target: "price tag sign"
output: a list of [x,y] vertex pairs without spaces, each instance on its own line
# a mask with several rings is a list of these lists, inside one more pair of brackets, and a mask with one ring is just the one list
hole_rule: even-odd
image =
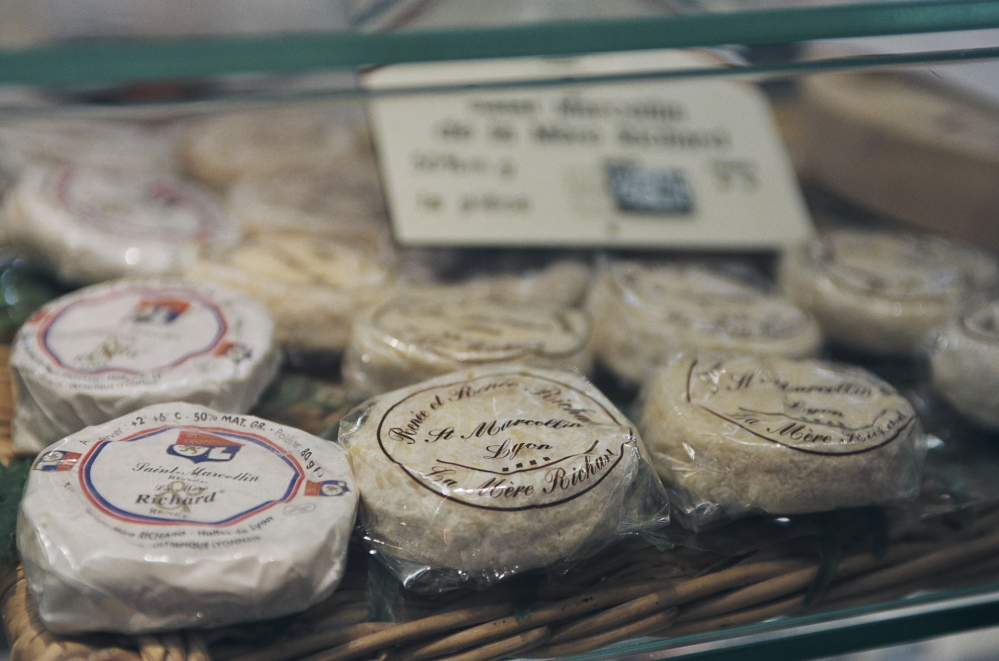
[[[716,79],[667,80],[477,91],[377,98],[369,110],[395,236],[400,243],[411,245],[494,246],[656,247],[753,250],[778,248],[811,235],[812,229],[793,171],[762,93],[749,84]],[[522,59],[387,67],[368,73],[361,84],[377,89],[426,84],[447,84],[645,71],[718,65],[706,55],[673,50],[559,59]]]

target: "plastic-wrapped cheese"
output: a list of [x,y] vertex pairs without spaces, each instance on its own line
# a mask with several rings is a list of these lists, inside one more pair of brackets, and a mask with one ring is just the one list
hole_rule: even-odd
[[992,429],[999,429],[999,299],[978,302],[951,319],[940,329],[930,351],[930,363],[932,382],[938,393],[960,413],[981,426]]
[[354,318],[364,309],[386,296],[393,283],[393,276],[385,265],[385,256],[367,247],[344,245],[330,238],[289,234],[257,236],[222,254],[207,252],[188,269],[187,276],[195,280],[220,283],[254,296],[266,306],[275,320],[277,341],[292,348],[325,352],[340,353],[347,343]]
[[589,345],[590,321],[585,312],[479,298],[460,291],[438,290],[399,294],[378,306],[355,324],[344,362],[344,375],[349,387],[358,395],[370,395],[391,390],[468,366],[504,362],[517,362],[551,368],[573,369],[586,374],[591,364]]
[[231,290],[172,280],[126,280],[92,286],[50,302],[31,317],[16,336],[11,357],[11,365],[18,396],[13,424],[13,444],[18,453],[33,454],[56,441],[87,426],[102,423],[147,405],[168,401],[188,401],[232,413],[246,413],[277,371],[280,356],[274,349],[272,321],[266,311],[251,298]]
[[4,202],[3,223],[6,236],[13,246],[45,265],[62,280],[72,283],[90,283],[125,276],[177,275],[192,260],[202,245],[230,246],[238,240],[238,229],[229,219],[214,196],[197,186],[170,177],[123,170],[73,166],[51,166],[33,169],[24,174]]
[[591,279],[591,267],[582,261],[570,259],[561,259],[537,268],[518,269],[513,271],[479,272],[462,281],[430,284],[419,287],[418,291],[439,291],[469,297],[474,297],[554,307],[573,307],[579,304],[584,297]]
[[131,634],[192,627],[211,627],[280,616],[303,610],[332,594],[343,575],[348,541],[352,532],[358,497],[349,465],[342,448],[301,431],[249,416],[228,415],[188,403],[164,403],[144,408],[105,424],[84,429],[47,448],[34,462],[20,508],[17,541],[27,584],[45,628],[60,634],[107,630]]
[[628,420],[593,386],[574,374],[513,365],[502,365],[463,370],[371,399],[342,420],[338,442],[346,446],[362,497],[360,523],[373,550],[406,585],[432,591],[469,583],[482,586],[515,573],[584,557],[624,536],[664,522],[666,503],[662,486],[644,457],[641,442]]
[[996,283],[999,278],[999,267],[994,257],[952,241],[933,236],[871,231],[839,230],[788,251],[780,264],[781,289],[799,305],[814,314],[829,340],[847,348],[886,356],[909,356],[918,353],[929,332],[956,312],[972,290]]
[[171,129],[165,126],[123,121],[77,120],[56,120],[49,118],[41,121],[6,122],[0,126],[0,145],[5,159],[18,162],[22,168],[32,165],[65,164],[110,168],[132,171],[168,173],[173,172],[176,166]]
[[647,265],[634,262],[618,262],[604,269],[590,293],[587,306],[595,321],[593,349],[602,364],[624,381],[640,384],[649,372],[675,352],[683,349],[796,357],[815,356],[821,347],[821,335],[814,319],[789,301],[768,292],[749,280],[697,265],[671,264]]
[[320,164],[341,161],[345,155],[360,152],[364,139],[352,125],[336,118],[333,114],[312,108],[264,110],[222,114],[194,121],[185,127],[180,144],[180,158],[182,166],[191,176],[218,188],[227,187],[247,175],[268,171],[275,172],[305,164]]
[[656,469],[671,492],[673,511],[682,514],[681,520],[694,528],[726,518],[752,513],[793,514],[889,503],[914,498],[919,492],[925,447],[914,409],[906,399],[886,383],[862,369],[812,360],[792,360],[778,357],[689,355],[675,357],[648,381],[640,428]]
[[252,175],[243,178],[228,191],[229,211],[247,234],[286,232],[323,235],[345,241],[375,244],[387,240],[388,228],[376,168],[372,159],[357,158]]

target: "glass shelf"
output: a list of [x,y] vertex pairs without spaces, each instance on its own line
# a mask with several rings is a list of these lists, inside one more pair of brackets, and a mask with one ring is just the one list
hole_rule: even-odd
[[[240,20],[220,20],[236,12],[227,3],[213,2],[200,9],[201,24],[193,25],[191,17],[171,22],[147,2],[113,21],[74,21],[73,3],[51,0],[26,6],[24,2],[5,3],[0,14],[0,86],[25,86],[52,91],[74,91],[134,84],[223,80],[249,76],[289,77],[322,74],[304,89],[311,95],[366,96],[373,92],[358,89],[351,74],[366,67],[395,63],[543,56],[667,48],[704,48],[735,44],[745,47],[889,35],[999,28],[999,3],[976,0],[936,0],[854,3],[808,3],[803,0],[737,3],[730,0],[658,2],[577,2],[517,3],[447,2],[291,3],[300,9],[283,22],[252,2],[240,7]],[[931,51],[917,44],[911,52],[892,51],[877,56],[802,58],[795,51],[744,65],[722,64],[702,70],[645,72],[640,77],[794,73],[811,70],[994,58],[999,56],[999,37],[986,32],[976,42],[953,50]],[[63,13],[40,25],[30,6],[60,8]],[[86,7],[123,10],[115,0],[91,0]],[[438,93],[450,90],[447,86],[395,91],[391,93]],[[198,98],[234,98],[241,95],[217,89]],[[531,84],[564,84],[561,78]]]
[[999,583],[977,587],[935,592],[873,605],[806,615],[792,616],[768,622],[733,628],[722,632],[707,633],[663,640],[645,638],[617,645],[601,651],[573,657],[573,661],[593,661],[622,658],[660,659],[681,658],[702,661],[713,659],[736,659],[743,661],[817,658],[886,646],[999,624]]

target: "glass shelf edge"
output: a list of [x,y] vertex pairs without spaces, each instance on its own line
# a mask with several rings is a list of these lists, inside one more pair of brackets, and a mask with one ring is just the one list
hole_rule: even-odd
[[196,114],[253,105],[357,100],[364,101],[388,97],[449,94],[537,88],[604,85],[620,83],[712,78],[751,78],[756,81],[810,73],[859,70],[882,70],[897,67],[999,59],[999,46],[979,48],[897,54],[842,56],[791,62],[779,62],[683,69],[521,80],[502,80],[473,84],[450,84],[371,89],[356,87],[288,92],[222,92],[206,98],[140,102],[118,105],[81,101],[56,100],[53,104],[0,107],[0,119],[33,119],[56,115],[88,116],[106,118],[157,118],[180,114]]
[[999,3],[994,0],[931,0],[795,9],[749,11],[727,14],[696,14],[593,21],[567,21],[503,27],[369,33],[296,34],[241,37],[83,41],[0,50],[0,84],[27,84],[43,86],[76,86],[209,77],[240,73],[286,74],[348,69],[381,64],[529,56],[562,56],[598,52],[717,46],[727,44],[757,45],[825,39],[964,30],[999,27]]

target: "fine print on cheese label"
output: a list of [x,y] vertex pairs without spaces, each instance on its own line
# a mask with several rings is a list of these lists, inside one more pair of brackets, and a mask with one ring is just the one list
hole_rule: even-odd
[[999,265],[993,256],[960,243],[933,236],[871,231],[839,230],[793,248],[784,254],[780,267],[781,287],[796,303],[813,314],[830,340],[844,347],[877,355],[910,356],[917,354],[927,339],[927,334],[959,310],[972,291],[999,283]]
[[890,385],[862,369],[817,361],[758,356],[724,356],[703,354],[676,356],[648,382],[640,427],[655,466],[673,497],[671,502],[685,523],[695,528],[751,513],[794,514],[899,502],[918,496],[925,446],[913,406]]
[[359,496],[343,449],[301,431],[250,416],[226,414],[192,404],[170,403],[149,406],[107,423],[82,430],[45,449],[34,462],[21,505],[17,539],[28,587],[43,623],[50,630],[60,634],[105,631],[133,634],[192,627],[211,627],[280,616],[303,610],[332,594],[342,577]]
[[514,361],[537,366],[588,372],[591,364],[589,345],[590,321],[585,312],[529,304],[477,298],[466,292],[440,290],[401,294],[385,302],[355,324],[344,362],[344,374],[350,388],[357,394],[372,395],[401,387],[471,365]]
[[24,325],[15,340],[10,361],[18,396],[13,425],[13,445],[20,454],[34,454],[53,442],[90,425],[102,423],[142,407],[165,401],[187,401],[205,404],[224,412],[246,413],[276,373],[280,359],[273,342],[273,323],[265,310],[248,296],[220,287],[197,285],[177,280],[126,280],[92,286],[55,300],[39,310]]
[[661,483],[645,460],[641,442],[630,422],[598,391],[581,377],[565,372],[506,364],[457,371],[368,401],[341,421],[339,441],[346,447],[362,496],[361,526],[374,551],[407,587],[435,591],[469,584],[483,586],[519,572],[583,558],[627,534],[665,522],[665,502]]
[[644,264],[637,262],[616,262],[605,267],[590,292],[587,305],[595,321],[593,345],[598,360],[622,381],[640,384],[650,371],[682,349],[797,357],[815,356],[820,350],[822,339],[816,320],[789,301],[767,291],[758,283],[736,275],[694,264]]
[[23,175],[4,203],[2,224],[12,246],[47,266],[62,281],[74,284],[85,284],[127,276],[157,276],[178,274],[195,257],[201,245],[232,246],[238,239],[238,230],[212,194],[196,185],[167,176],[118,169],[58,165],[32,169]]

